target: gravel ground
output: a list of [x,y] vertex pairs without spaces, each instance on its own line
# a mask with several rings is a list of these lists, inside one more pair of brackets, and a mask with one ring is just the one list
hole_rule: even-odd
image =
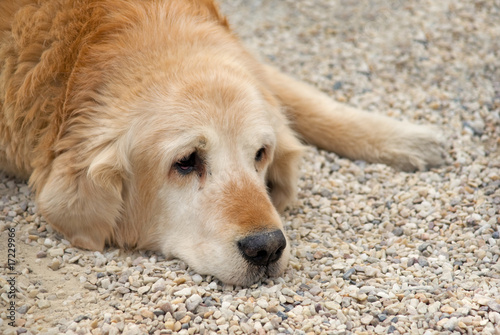
[[[361,108],[420,123],[438,125],[448,140],[448,165],[434,171],[410,174],[396,171],[386,166],[347,161],[333,154],[311,148],[305,153],[298,201],[283,217],[292,247],[291,263],[283,277],[270,279],[247,288],[223,285],[212,277],[195,274],[181,260],[166,261],[161,255],[108,249],[103,253],[77,250],[48,227],[34,208],[33,197],[25,183],[0,174],[0,249],[2,265],[7,266],[8,228],[15,226],[17,299],[10,300],[9,269],[0,278],[0,334],[21,334],[168,334],[263,333],[276,334],[464,334],[500,334],[500,138],[500,1],[362,0],[303,0],[225,0],[222,7],[245,42],[258,56],[303,80],[315,84],[336,99]],[[16,302],[16,327],[8,326],[10,301]]]

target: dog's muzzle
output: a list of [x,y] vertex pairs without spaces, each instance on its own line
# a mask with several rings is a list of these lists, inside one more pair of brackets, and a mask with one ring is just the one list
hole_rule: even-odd
[[242,239],[237,242],[239,250],[240,250],[244,258],[251,264],[259,266],[267,266],[279,260],[286,246],[286,238],[281,230],[276,230],[271,232],[264,232],[248,236]]

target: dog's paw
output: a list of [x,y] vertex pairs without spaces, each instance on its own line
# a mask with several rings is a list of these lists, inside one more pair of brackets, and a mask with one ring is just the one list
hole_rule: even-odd
[[386,143],[386,147],[381,154],[382,161],[387,164],[404,171],[410,172],[419,170],[423,171],[443,165],[445,162],[446,154],[444,137],[439,130],[434,127],[416,125],[408,123],[400,123],[398,129],[395,129],[392,135]]

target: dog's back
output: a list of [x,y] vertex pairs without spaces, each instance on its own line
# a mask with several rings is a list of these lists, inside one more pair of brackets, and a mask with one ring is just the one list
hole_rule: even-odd
[[[46,171],[54,156],[54,142],[61,134],[61,130],[71,113],[67,107],[68,98],[75,94],[70,78],[79,71],[78,59],[90,44],[102,41],[116,29],[141,18],[138,9],[149,6],[151,11],[155,11],[155,2],[134,2],[91,0],[74,1],[70,0],[52,0],[40,2],[32,0],[16,0],[0,2],[0,170],[27,179],[35,169],[35,165],[40,167],[39,171]],[[169,7],[190,16],[197,16],[216,21],[221,25],[227,27],[227,21],[219,12],[213,1],[209,0],[189,1],[157,1],[157,7]],[[31,182],[45,179],[44,172],[36,172]],[[118,16],[123,14],[118,11],[129,11],[122,19],[112,18],[115,9]],[[148,20],[147,16],[141,19]]]
[[33,172],[33,163],[48,153],[53,141],[57,134],[61,119],[60,111],[63,103],[67,79],[76,55],[69,52],[68,47],[72,45],[85,18],[80,23],[73,21],[71,25],[65,26],[64,31],[58,30],[64,17],[60,15],[65,12],[64,4],[59,1],[49,1],[39,5],[34,1],[15,1],[13,2],[3,2],[0,8],[0,26],[2,30],[0,37],[0,168],[21,177],[27,177]]

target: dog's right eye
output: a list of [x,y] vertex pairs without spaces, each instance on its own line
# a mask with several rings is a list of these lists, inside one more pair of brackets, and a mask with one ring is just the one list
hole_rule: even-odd
[[189,174],[196,169],[197,162],[198,160],[196,152],[194,152],[191,154],[183,158],[177,162],[176,162],[174,166],[179,173],[183,175],[187,175]]
[[266,148],[265,147],[261,147],[263,148],[260,148],[257,152],[255,156],[255,161],[258,162],[262,161],[262,160],[264,157],[266,152]]

